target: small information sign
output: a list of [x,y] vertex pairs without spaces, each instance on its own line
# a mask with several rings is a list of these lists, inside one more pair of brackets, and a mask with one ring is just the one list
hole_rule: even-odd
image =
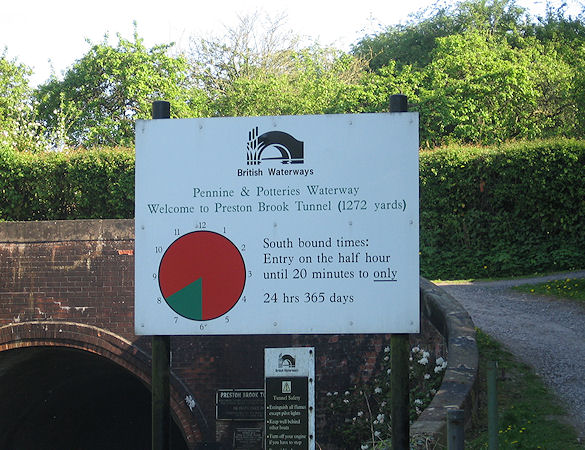
[[265,394],[266,405],[265,410],[266,450],[315,450],[314,432],[315,428],[314,401],[314,348],[278,348],[276,349],[265,349]]
[[219,389],[216,394],[216,420],[264,421],[264,391],[261,389]]
[[236,428],[234,434],[234,449],[239,450],[260,450],[263,448],[262,445],[263,438],[262,429],[258,428]]
[[309,422],[308,399],[308,377],[272,377],[266,379],[267,404],[266,413],[266,449],[309,449]]

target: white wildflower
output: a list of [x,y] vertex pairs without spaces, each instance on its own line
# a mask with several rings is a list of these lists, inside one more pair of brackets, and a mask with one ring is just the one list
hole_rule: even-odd
[[441,357],[440,357],[436,359],[436,364],[437,366],[441,365],[446,361]]
[[350,392],[349,391],[345,391],[344,395],[346,396],[350,395]]
[[365,450],[369,449],[369,445],[366,444],[362,444],[361,446],[361,450]]
[[377,419],[379,423],[383,423],[384,421],[384,414],[378,414],[377,417]]
[[375,393],[378,394],[382,393],[382,389],[380,387],[376,387],[374,390]]
[[195,408],[196,403],[192,396],[191,395],[187,395],[185,398],[185,401],[190,410],[193,411],[194,406]]
[[364,412],[363,414],[363,411],[358,411],[357,416],[359,417],[363,416]]
[[437,366],[434,368],[435,373],[438,373],[442,371],[446,368],[446,363],[445,365]]
[[425,380],[429,380],[431,377],[431,375],[429,374],[425,374],[424,377]]
[[414,402],[415,405],[419,406],[423,404],[422,400],[419,399],[415,399]]
[[384,348],[384,352],[386,353],[390,352],[390,347],[388,346]]
[[424,365],[428,364],[428,358],[424,356],[419,360],[418,359],[418,363],[422,365]]
[[378,438],[380,437],[381,433],[380,431],[375,431],[374,434],[375,437]]
[[411,349],[411,353],[416,353],[420,351],[420,348],[417,346],[416,346]]

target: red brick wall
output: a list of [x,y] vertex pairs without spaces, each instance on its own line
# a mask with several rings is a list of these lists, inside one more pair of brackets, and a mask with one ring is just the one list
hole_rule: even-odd
[[[148,382],[149,371],[150,338],[134,335],[133,313],[134,291],[133,220],[96,220],[91,221],[33,222],[0,223],[0,351],[20,346],[45,344],[73,346],[109,357]],[[316,348],[317,365],[316,369],[317,405],[327,391],[341,391],[360,380],[369,378],[376,366],[378,355],[389,340],[388,335],[306,336],[231,336],[175,337],[171,338],[174,412],[191,446],[202,438],[213,439],[223,429],[222,441],[227,442],[231,439],[230,423],[216,428],[215,413],[215,390],[221,388],[261,388],[263,384],[263,355],[265,347],[312,346]],[[189,395],[198,403],[192,410],[184,400]],[[58,330],[67,321],[66,336]]]
[[0,310],[0,320],[2,324],[41,320],[60,321],[71,321],[104,328],[128,339],[133,338],[133,256],[118,252],[133,249],[133,241],[127,240],[114,242],[92,241],[9,243],[2,243],[0,249],[0,270],[3,275],[0,284],[2,306]]

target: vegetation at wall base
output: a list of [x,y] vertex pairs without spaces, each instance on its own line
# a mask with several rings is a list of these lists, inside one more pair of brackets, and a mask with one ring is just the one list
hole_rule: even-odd
[[466,433],[466,449],[475,450],[488,449],[487,414],[487,399],[486,374],[488,361],[498,361],[497,389],[498,393],[498,417],[499,421],[498,444],[500,449],[546,449],[583,450],[585,446],[578,442],[575,430],[563,420],[566,416],[566,412],[556,398],[529,366],[518,361],[496,341],[480,330],[477,330],[477,339],[480,355],[480,399],[480,408],[471,430]]
[[[327,418],[326,433],[329,437],[330,442],[341,448],[348,448],[365,450],[387,448],[392,438],[391,410],[392,406],[391,375],[391,346],[386,346],[381,356],[377,372],[377,376],[367,382],[348,387],[346,391],[328,392],[322,403],[322,407]],[[409,356],[409,419],[411,424],[430,403],[440,387],[444,372],[447,367],[447,360],[417,345],[411,348]]]

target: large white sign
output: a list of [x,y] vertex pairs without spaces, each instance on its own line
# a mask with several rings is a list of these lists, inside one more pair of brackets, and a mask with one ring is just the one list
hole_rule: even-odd
[[136,129],[136,214],[135,323],[136,334],[194,335],[301,333],[413,333],[419,330],[418,175],[418,115],[414,113],[224,118],[137,121]]

